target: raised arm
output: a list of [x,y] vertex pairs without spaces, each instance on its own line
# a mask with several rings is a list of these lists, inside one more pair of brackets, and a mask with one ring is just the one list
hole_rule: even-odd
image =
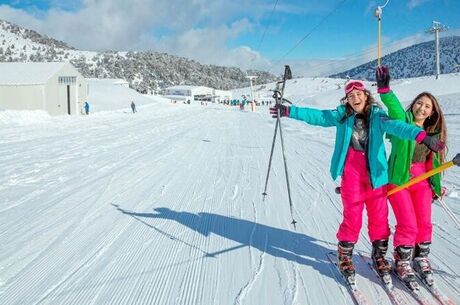
[[307,107],[287,106],[280,104],[276,104],[275,107],[270,108],[270,112],[275,119],[277,115],[277,109],[279,109],[281,117],[285,116],[294,119],[298,120],[303,121],[311,125],[326,127],[336,126],[340,120],[341,115],[338,110],[321,110]]
[[445,147],[445,143],[441,141],[435,136],[427,134],[423,129],[413,125],[408,124],[404,122],[398,120],[394,120],[390,119],[387,115],[382,112],[379,114],[380,118],[382,130],[387,133],[402,139],[410,140],[414,140],[418,143],[422,143],[428,147],[431,151],[437,152],[442,151]]
[[381,66],[376,69],[376,78],[378,90],[377,90],[383,103],[384,103],[388,110],[388,114],[391,119],[399,120],[404,121],[406,120],[406,113],[399,100],[395,94],[390,89],[390,75],[388,67],[384,66]]

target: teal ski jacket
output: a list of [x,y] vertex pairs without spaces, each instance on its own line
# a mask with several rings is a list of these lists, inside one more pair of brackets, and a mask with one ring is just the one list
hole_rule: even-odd
[[[374,189],[382,186],[388,183],[388,166],[384,143],[384,132],[400,138],[414,140],[422,130],[421,128],[407,124],[401,121],[391,120],[383,110],[376,105],[372,105],[369,121],[368,142],[366,155],[368,163],[368,170],[372,185]],[[300,120],[312,125],[327,127],[336,127],[336,137],[335,146],[330,167],[330,173],[334,181],[341,175],[343,171],[346,157],[351,140],[355,117],[353,115],[344,120],[345,112],[346,108],[343,104],[332,110],[322,110],[305,107],[298,107],[293,105],[290,109],[289,117],[295,119]]]

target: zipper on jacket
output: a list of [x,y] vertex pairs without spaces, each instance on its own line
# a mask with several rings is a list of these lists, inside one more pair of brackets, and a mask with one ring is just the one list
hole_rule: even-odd
[[372,187],[373,190],[374,188],[374,184],[372,180],[371,165],[370,167],[369,158],[369,149],[371,142],[371,131],[372,113],[372,108],[369,115],[368,130],[368,139],[366,147],[366,164],[369,176],[369,180]]

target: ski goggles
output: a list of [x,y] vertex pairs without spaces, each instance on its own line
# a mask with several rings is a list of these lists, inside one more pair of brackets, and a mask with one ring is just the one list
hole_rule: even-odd
[[350,80],[345,86],[345,93],[346,95],[352,91],[354,89],[361,90],[359,91],[363,91],[365,90],[365,86],[363,82],[358,80]]

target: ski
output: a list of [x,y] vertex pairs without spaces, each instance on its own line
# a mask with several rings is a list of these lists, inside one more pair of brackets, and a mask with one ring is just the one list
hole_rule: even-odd
[[433,303],[424,295],[420,289],[420,286],[417,281],[415,281],[408,283],[404,281],[400,278],[399,277],[393,269],[396,278],[402,283],[404,287],[411,295],[420,305],[433,305]]
[[369,305],[371,304],[369,300],[367,298],[358,288],[356,284],[355,277],[346,277],[340,270],[337,264],[337,257],[336,253],[332,252],[327,252],[327,256],[329,260],[335,267],[338,272],[342,278],[342,279],[354,302],[358,305]]
[[424,286],[433,296],[441,305],[455,305],[455,303],[440,290],[436,284],[436,283],[433,278],[429,281],[428,281],[420,276],[420,274],[416,272],[416,276],[417,276]]
[[396,305],[409,304],[408,302],[401,293],[401,292],[396,289],[393,284],[391,274],[387,274],[389,275],[383,277],[378,273],[373,264],[371,258],[367,257],[366,257],[360,252],[358,252],[362,260],[366,263],[376,276],[381,282],[385,291],[387,294],[392,304]]

